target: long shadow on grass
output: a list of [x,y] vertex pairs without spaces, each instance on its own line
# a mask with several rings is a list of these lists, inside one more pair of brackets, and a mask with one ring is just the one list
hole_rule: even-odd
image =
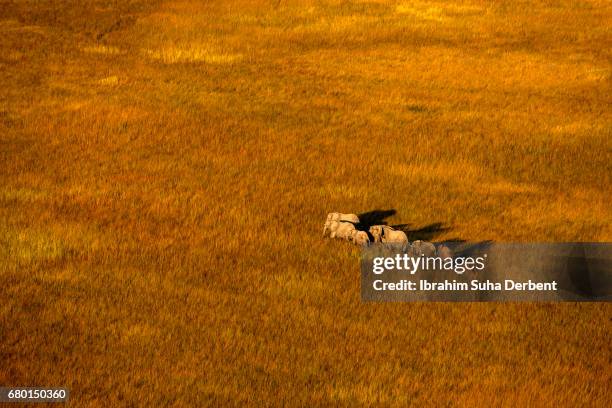
[[[444,226],[443,222],[436,222],[420,228],[412,229],[410,224],[402,224],[392,225],[393,228],[400,230],[406,233],[409,241],[414,241],[418,240],[425,241],[430,241],[442,233],[451,229]],[[371,226],[378,225],[388,225],[386,219],[396,214],[398,212],[394,209],[384,210],[376,210],[366,212],[358,215],[360,223],[357,227],[359,230],[368,231]],[[459,242],[463,241],[460,239],[454,239],[453,241]]]
[[[443,223],[439,222],[435,222],[420,228],[414,229],[411,228],[410,224],[405,224],[393,225],[392,227],[396,229],[401,230],[405,232],[407,236],[409,241],[414,241],[418,240],[425,241],[431,241],[442,233],[450,230],[450,227],[445,227]],[[460,239],[455,239],[455,241],[460,241]]]
[[375,210],[364,213],[358,215],[360,223],[359,228],[366,230],[370,227],[376,225],[388,225],[385,219],[394,215],[398,212],[394,208],[389,210]]

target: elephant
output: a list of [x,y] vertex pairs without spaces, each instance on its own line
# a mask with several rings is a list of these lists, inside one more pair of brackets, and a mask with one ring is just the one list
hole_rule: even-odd
[[339,225],[339,224],[344,222],[349,223],[356,225],[360,223],[358,216],[354,214],[329,213],[325,222],[323,232],[323,237],[327,237],[327,236],[332,234]]
[[445,259],[449,258],[453,258],[453,251],[450,249],[445,245],[440,245],[437,249],[437,254],[440,258]]
[[349,241],[356,245],[361,246],[368,246],[370,243],[370,239],[367,232],[358,230],[354,230],[349,237]]
[[377,225],[370,227],[369,232],[373,237],[375,242],[393,246],[398,246],[404,249],[408,243],[408,239],[406,235],[403,231],[397,230],[389,226],[383,225]]
[[413,242],[411,246],[413,251],[414,256],[424,255],[430,257],[436,255],[436,249],[435,245],[430,242],[418,240]]
[[337,222],[337,226],[331,231],[330,236],[332,238],[336,238],[348,240],[351,235],[356,229],[353,223],[347,222]]
[[323,236],[324,238],[328,236],[337,229],[339,222],[335,221],[326,220],[323,230]]
[[[323,237],[334,237],[335,232],[341,224],[345,223],[346,222],[336,221],[331,221],[329,220],[325,222],[325,223],[323,231]],[[348,223],[348,224],[353,225],[352,223]]]
[[329,213],[327,216],[327,221],[349,222],[354,223],[352,224],[357,224],[361,223],[357,215],[353,214],[346,214],[334,212],[333,213]]
[[375,243],[379,243],[382,242],[383,228],[386,226],[380,225],[374,225],[376,226],[372,226],[368,229],[373,238]]
[[408,246],[408,239],[406,235],[403,231],[397,230],[390,228],[383,230],[384,232],[382,236],[382,241],[384,244],[404,249],[407,244]]

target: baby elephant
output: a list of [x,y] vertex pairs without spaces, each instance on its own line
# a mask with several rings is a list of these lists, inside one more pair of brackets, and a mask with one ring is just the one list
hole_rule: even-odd
[[435,245],[430,242],[418,240],[413,242],[411,246],[414,253],[414,256],[418,256],[423,255],[430,257],[436,255],[436,249]]
[[350,240],[353,234],[356,230],[355,226],[349,222],[340,222],[332,221],[330,227],[330,238],[335,238],[339,239]]
[[359,246],[368,246],[370,243],[370,239],[366,231],[353,230],[350,235],[348,240],[352,243]]
[[382,242],[383,228],[385,227],[382,225],[374,225],[376,226],[372,226],[368,229],[373,238],[375,243],[379,243]]

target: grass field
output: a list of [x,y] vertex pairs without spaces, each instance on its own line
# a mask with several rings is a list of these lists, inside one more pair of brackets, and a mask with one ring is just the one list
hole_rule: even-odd
[[612,405],[612,307],[608,304],[363,304],[359,298],[358,249],[319,237],[326,212],[396,211],[389,224],[409,224],[411,239],[523,241],[612,241],[612,5],[607,1],[440,1],[238,0],[234,1],[54,0],[0,0],[0,385],[69,386],[72,406],[330,405],[607,406]]

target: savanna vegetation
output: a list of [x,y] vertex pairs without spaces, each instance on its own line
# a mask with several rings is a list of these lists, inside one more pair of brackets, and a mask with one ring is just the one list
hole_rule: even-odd
[[612,241],[612,162],[611,3],[604,0],[463,1],[221,0],[0,0],[0,385],[68,386],[73,406],[332,405],[611,406],[612,308],[607,304],[365,304],[359,298],[358,249],[319,237],[326,212],[396,211],[389,224],[408,224],[410,238],[512,241]]

